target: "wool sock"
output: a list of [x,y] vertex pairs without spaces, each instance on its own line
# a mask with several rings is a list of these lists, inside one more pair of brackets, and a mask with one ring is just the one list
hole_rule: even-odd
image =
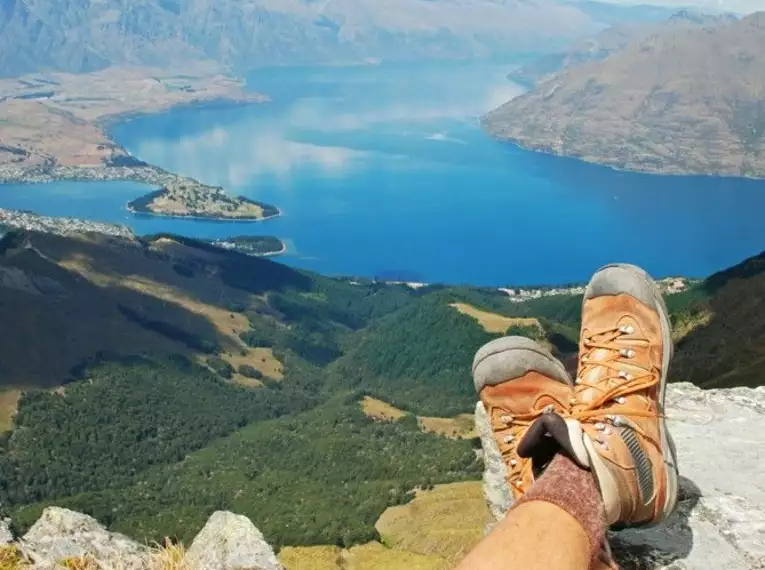
[[598,559],[604,544],[606,528],[604,506],[593,475],[588,471],[580,467],[568,457],[559,453],[552,460],[543,473],[524,496],[517,501],[514,506],[532,501],[544,501],[555,505],[567,512],[581,525],[589,539],[591,552],[591,559],[593,563]]

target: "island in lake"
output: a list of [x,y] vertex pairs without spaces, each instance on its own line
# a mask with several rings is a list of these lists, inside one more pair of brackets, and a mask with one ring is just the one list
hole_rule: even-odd
[[76,180],[99,181],[124,180],[140,182],[160,188],[131,203],[130,210],[147,214],[237,220],[258,220],[280,215],[278,208],[242,197],[229,196],[219,187],[207,185],[193,179],[166,171],[137,159],[108,135],[106,128],[113,122],[142,114],[160,112],[176,105],[206,103],[246,104],[263,102],[268,99],[261,94],[247,92],[241,80],[227,76],[212,64],[198,64],[192,69],[185,69],[183,75],[167,71],[141,67],[113,67],[87,74],[39,73],[16,78],[0,79],[0,183],[40,183],[58,180]]
[[258,236],[242,235],[209,241],[211,244],[224,249],[232,250],[249,255],[262,256],[269,256],[280,255],[286,251],[286,245],[278,238],[271,236]]
[[187,180],[178,180],[170,183],[157,190],[128,203],[127,207],[130,212],[143,214],[223,220],[256,221],[271,218],[280,215],[278,208],[242,196],[232,197],[225,193],[222,188],[206,186]]

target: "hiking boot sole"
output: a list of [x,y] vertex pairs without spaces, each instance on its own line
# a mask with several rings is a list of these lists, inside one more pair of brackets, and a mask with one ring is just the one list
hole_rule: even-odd
[[569,385],[573,387],[573,380],[561,362],[554,357],[551,353],[537,342],[525,337],[515,336],[509,336],[496,339],[486,344],[478,350],[475,356],[472,368],[474,383],[477,394],[485,387],[496,385],[515,378],[519,378],[530,371],[536,371],[548,377]]

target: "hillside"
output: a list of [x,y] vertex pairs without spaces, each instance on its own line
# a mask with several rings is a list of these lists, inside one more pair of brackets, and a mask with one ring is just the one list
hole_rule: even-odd
[[83,0],[5,0],[0,3],[0,75],[15,75],[46,70],[79,72],[96,70],[112,65],[148,65],[166,68],[182,66],[191,62],[210,61],[240,70],[272,65],[323,62],[359,62],[368,59],[410,59],[479,56],[531,50],[541,46],[562,45],[567,41],[603,27],[596,16],[559,0],[435,0],[396,0],[382,5],[372,0],[313,2],[309,0],[229,0],[185,2],[177,0],[107,0],[93,3]]
[[765,13],[758,13],[736,22],[707,28],[695,28],[664,32],[634,43],[602,61],[588,63],[567,69],[539,84],[534,90],[508,102],[485,117],[484,126],[496,137],[533,149],[567,156],[624,169],[675,174],[709,174],[760,177],[765,176],[765,150],[762,96],[765,89],[765,52],[761,49],[765,41]]
[[[563,294],[518,302],[498,290],[438,286],[418,289],[362,280],[331,279],[172,234],[142,238],[73,233],[66,236],[10,231],[0,241],[0,412],[7,431],[0,440],[0,502],[20,530],[28,527],[48,504],[62,505],[92,514],[109,526],[139,539],[159,540],[168,535],[189,541],[213,511],[227,509],[252,517],[273,545],[337,545],[355,557],[376,556],[374,543],[398,533],[400,544],[427,556],[427,547],[413,547],[392,513],[381,528],[379,518],[389,507],[409,502],[415,489],[478,479],[482,468],[466,418],[475,403],[469,366],[477,346],[502,333],[532,335],[564,357],[575,350],[580,296]],[[759,384],[764,373],[763,256],[758,256],[668,299],[676,323],[683,325],[674,378],[722,386]],[[746,342],[729,330],[745,331]],[[363,552],[352,548],[371,541]]]
[[667,19],[620,22],[603,30],[592,37],[576,41],[564,51],[545,55],[519,67],[509,74],[509,79],[528,87],[532,87],[556,72],[592,61],[601,61],[626,47],[630,43],[642,40],[652,35],[695,27],[705,27],[733,22],[737,18],[731,14],[717,15],[710,15],[690,10],[681,10]]

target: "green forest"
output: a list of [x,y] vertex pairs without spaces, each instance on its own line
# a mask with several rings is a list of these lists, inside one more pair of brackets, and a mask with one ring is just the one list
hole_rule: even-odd
[[[61,331],[76,314],[78,331],[101,325],[107,312],[114,327],[125,325],[125,335],[146,334],[145,342],[93,354],[60,378],[48,378],[23,390],[12,430],[0,435],[0,504],[20,530],[33,523],[46,505],[57,504],[92,514],[104,523],[141,540],[190,539],[214,510],[226,509],[250,516],[272,544],[358,544],[376,537],[374,522],[388,506],[409,501],[414,490],[439,483],[480,478],[481,466],[475,455],[476,441],[460,441],[421,432],[413,414],[446,417],[471,411],[476,400],[469,371],[475,349],[496,336],[448,305],[458,302],[509,317],[535,317],[543,328],[514,326],[509,332],[547,341],[561,357],[576,352],[581,297],[560,295],[513,304],[498,290],[435,286],[418,289],[361,279],[331,279],[194,240],[165,235],[148,238],[137,246],[111,241],[87,245],[88,256],[101,272],[143,277],[246,318],[247,326],[236,333],[248,346],[271,349],[284,366],[284,379],[269,378],[247,363],[234,368],[224,359],[231,343],[177,308],[113,288],[114,297],[70,307],[72,296],[56,298],[46,313]],[[765,372],[765,302],[765,256],[758,256],[666,300],[676,324],[697,323],[678,343],[673,378],[712,386],[757,385]],[[69,257],[86,247],[72,239],[44,237],[35,243],[46,259],[33,259],[34,252],[23,244],[30,236],[11,235],[0,242],[0,262],[79,288],[81,281],[61,281],[62,269],[49,261]],[[363,414],[359,403],[364,395],[373,395],[410,413],[395,422],[374,421]],[[153,244],[171,239],[186,248],[163,253]],[[263,385],[244,388],[230,381],[238,373]],[[14,310],[14,303],[0,301],[0,310]],[[163,350],[136,350],[132,346],[157,346]],[[34,335],[29,343],[56,338]],[[91,288],[82,297],[93,300]]]

